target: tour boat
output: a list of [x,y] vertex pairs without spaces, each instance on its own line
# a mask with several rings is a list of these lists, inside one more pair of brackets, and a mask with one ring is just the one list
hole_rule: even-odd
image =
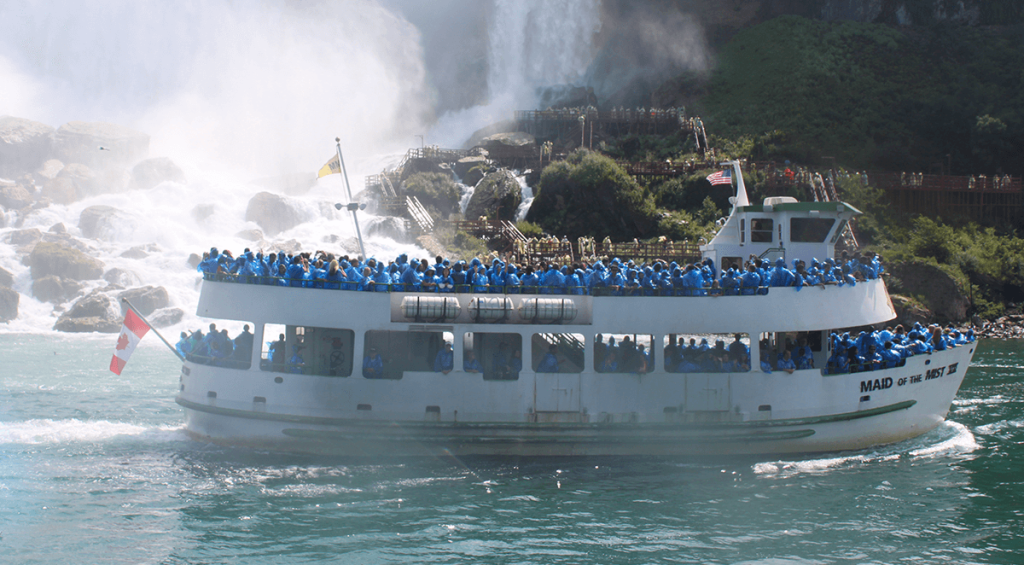
[[[976,349],[976,342],[907,358],[896,367],[835,374],[825,369],[833,346],[831,333],[883,325],[897,316],[882,277],[845,285],[764,288],[754,295],[618,296],[560,294],[371,292],[248,284],[205,277],[196,313],[203,318],[251,324],[254,344],[248,360],[219,366],[192,359],[183,362],[176,402],[184,408],[187,432],[194,440],[280,451],[368,456],[693,456],[806,453],[862,449],[913,438],[942,424]],[[835,257],[835,245],[858,210],[841,202],[800,202],[788,197],[767,198],[759,205],[749,203],[739,163],[730,163],[737,187],[730,215],[701,253],[720,269],[754,255],[771,261]],[[664,362],[669,340],[733,341],[737,333],[749,348],[750,370],[727,372],[673,372]],[[762,347],[770,347],[772,361],[786,342],[803,338],[812,349],[814,368],[767,373],[758,366]],[[634,364],[599,366],[613,338],[623,354],[633,351]],[[437,353],[451,343],[451,371],[435,372]],[[364,376],[363,360],[380,354],[382,373]],[[273,359],[266,344],[277,341],[291,362]],[[558,372],[536,371],[553,351]],[[480,372],[465,369],[470,353],[479,363]],[[636,363],[638,346],[644,345],[650,358]],[[522,359],[510,370],[511,358]]]

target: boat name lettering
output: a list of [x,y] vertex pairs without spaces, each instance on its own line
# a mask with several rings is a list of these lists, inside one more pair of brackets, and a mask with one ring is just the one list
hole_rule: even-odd
[[884,378],[865,381],[861,381],[860,386],[860,393],[868,392],[887,389],[893,387],[893,379],[889,376]]
[[[896,386],[904,386],[908,384],[918,384],[924,381],[936,379],[946,375],[954,374],[958,369],[958,363],[954,363],[946,367],[940,367],[933,369],[921,374],[898,378],[895,382]],[[894,383],[891,377],[877,379],[864,381],[860,381],[860,391],[861,393],[887,389],[892,387]]]

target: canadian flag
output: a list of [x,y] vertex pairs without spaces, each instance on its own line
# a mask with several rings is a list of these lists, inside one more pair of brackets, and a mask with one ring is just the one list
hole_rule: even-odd
[[110,370],[114,373],[120,375],[122,370],[127,362],[138,343],[151,327],[145,322],[132,310],[128,309],[126,315],[115,349],[110,366]]

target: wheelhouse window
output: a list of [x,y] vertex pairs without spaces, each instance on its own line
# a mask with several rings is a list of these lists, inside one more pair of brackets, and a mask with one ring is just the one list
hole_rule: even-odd
[[834,218],[791,218],[790,223],[790,241],[795,242],[820,243],[826,240],[836,221]]
[[523,367],[522,362],[522,335],[512,333],[490,333],[473,332],[464,334],[463,341],[463,370],[470,373],[481,372],[484,380],[518,380]]
[[175,348],[191,362],[233,369],[249,369],[251,365],[254,335],[252,331],[254,324],[230,321],[210,323],[207,328],[194,331],[183,332]]
[[647,373],[653,371],[654,363],[652,345],[654,336],[642,334],[596,334],[594,344],[594,371],[601,373]]
[[769,243],[773,241],[773,235],[774,223],[772,219],[762,218],[751,218],[751,235],[750,239],[752,243]]
[[[449,346],[454,342],[452,332],[436,331],[384,331],[372,330],[365,333],[363,360],[363,376],[367,378],[401,379],[405,372],[451,372],[454,368],[454,357]],[[368,359],[375,365],[379,356],[380,368],[379,372],[367,367]]]
[[538,333],[532,335],[531,346],[533,369],[539,373],[579,373],[583,371],[585,346],[583,334],[557,333]]
[[776,371],[792,362],[792,369],[797,370],[811,369],[824,366],[825,355],[823,351],[822,332],[818,331],[808,332],[772,332],[761,334],[760,340],[761,362],[767,363],[772,371]]
[[262,370],[307,375],[339,377],[351,376],[353,361],[354,331],[346,329],[267,324],[264,327],[264,341],[260,366]]
[[750,342],[748,334],[741,333],[731,334],[703,334],[699,335],[681,334],[670,334],[664,338],[664,366],[666,372],[675,373],[716,372],[746,372],[750,370]]

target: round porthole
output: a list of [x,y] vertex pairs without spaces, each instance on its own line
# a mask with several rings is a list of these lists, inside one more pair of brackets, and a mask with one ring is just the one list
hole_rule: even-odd
[[275,377],[274,382],[279,384],[283,383],[283,378],[279,376],[277,377]]
[[931,362],[931,360],[929,359],[925,361],[925,365],[929,365]]

